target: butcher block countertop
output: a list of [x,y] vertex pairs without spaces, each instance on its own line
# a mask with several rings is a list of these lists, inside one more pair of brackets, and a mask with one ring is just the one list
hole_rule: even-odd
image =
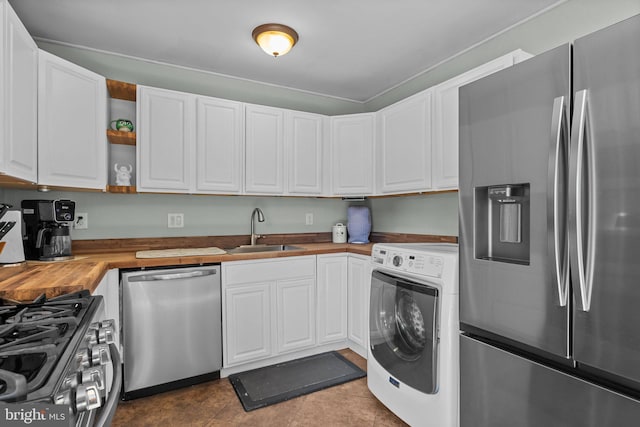
[[316,243],[294,244],[303,249],[278,252],[259,252],[240,254],[207,255],[157,258],[136,258],[136,251],[77,254],[73,260],[57,262],[45,262],[29,261],[24,265],[0,268],[0,297],[18,301],[31,301],[43,293],[49,298],[68,293],[86,289],[93,292],[105,274],[110,269],[141,268],[180,265],[217,263],[241,260],[248,260],[337,253],[352,253],[370,256],[373,244],[356,245],[351,244]]

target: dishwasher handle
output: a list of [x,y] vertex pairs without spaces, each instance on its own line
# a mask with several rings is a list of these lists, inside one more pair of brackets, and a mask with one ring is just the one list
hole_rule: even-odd
[[174,280],[194,278],[204,277],[217,274],[217,269],[211,269],[209,270],[198,270],[186,272],[166,273],[167,274],[157,273],[149,274],[145,275],[133,276],[128,278],[128,282],[144,282],[157,281]]

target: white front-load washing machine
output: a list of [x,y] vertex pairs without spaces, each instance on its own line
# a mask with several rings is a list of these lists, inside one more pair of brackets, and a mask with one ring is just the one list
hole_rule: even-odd
[[458,244],[438,244],[412,243],[406,244],[375,244],[372,251],[373,268],[371,282],[367,386],[379,400],[400,418],[413,427],[457,427],[459,423],[459,391]]

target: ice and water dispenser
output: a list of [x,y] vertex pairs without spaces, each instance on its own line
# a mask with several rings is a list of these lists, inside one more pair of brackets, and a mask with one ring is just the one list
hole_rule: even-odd
[[495,261],[528,265],[530,261],[530,185],[526,184],[513,184],[479,187],[475,188],[475,258]]

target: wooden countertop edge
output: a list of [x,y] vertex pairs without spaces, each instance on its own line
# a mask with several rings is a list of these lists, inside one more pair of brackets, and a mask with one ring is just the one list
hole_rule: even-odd
[[0,271],[0,297],[17,301],[31,301],[44,293],[49,298],[86,289],[93,293],[109,269],[131,269],[181,265],[192,265],[218,263],[243,260],[270,259],[297,256],[345,253],[350,253],[369,256],[373,243],[363,245],[322,243],[296,245],[304,249],[284,252],[276,252],[177,257],[137,259],[134,252],[77,255],[78,259],[72,261],[53,263],[36,263],[28,262],[24,265],[15,267],[6,267]]

